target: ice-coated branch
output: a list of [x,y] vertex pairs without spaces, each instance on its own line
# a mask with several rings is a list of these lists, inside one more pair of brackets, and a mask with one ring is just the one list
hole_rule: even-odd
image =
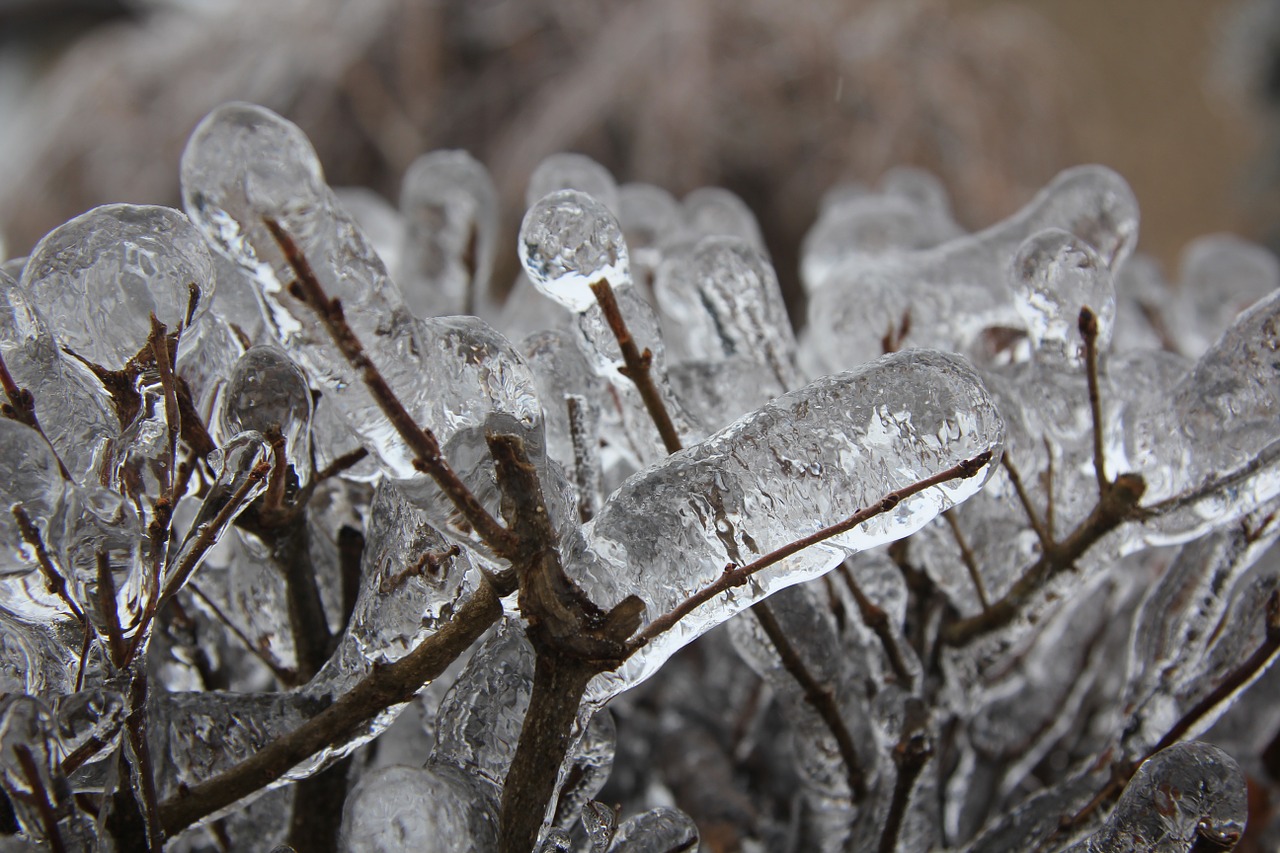
[[699,607],[731,589],[747,584],[753,575],[807,548],[852,530],[871,519],[894,510],[902,501],[937,485],[975,476],[991,461],[994,452],[986,451],[937,474],[900,489],[888,493],[877,502],[840,521],[774,550],[751,562],[740,566],[728,564],[719,578],[683,601],[671,611],[654,619],[628,644],[629,654],[634,654],[658,636],[669,630]]
[[289,770],[325,748],[340,742],[387,708],[407,701],[424,685],[440,675],[461,653],[471,646],[503,614],[497,593],[485,582],[438,632],[425,639],[414,651],[394,663],[377,668],[328,707],[291,732],[269,743],[243,762],[159,804],[160,821],[166,835],[170,838],[186,827],[283,777]]
[[619,371],[634,383],[645,405],[647,411],[662,439],[668,453],[673,453],[681,449],[682,443],[670,415],[652,378],[651,369],[652,356],[649,350],[640,351],[626,323],[613,292],[613,287],[603,278],[591,284],[590,288],[602,310],[605,319],[616,339],[624,359],[625,367]]
[[306,258],[294,240],[274,218],[265,217],[263,222],[279,246],[296,278],[289,288],[291,293],[314,311],[351,367],[358,372],[377,404],[401,438],[415,455],[415,467],[432,478],[494,552],[504,557],[513,551],[515,544],[512,535],[491,516],[444,458],[438,441],[432,432],[415,421],[364,349],[361,342],[345,319],[340,301],[328,297]]

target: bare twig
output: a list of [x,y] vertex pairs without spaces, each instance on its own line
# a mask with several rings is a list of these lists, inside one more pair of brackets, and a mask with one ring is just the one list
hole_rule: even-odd
[[904,726],[904,730],[892,754],[897,772],[893,794],[878,846],[878,853],[893,853],[897,848],[899,834],[916,780],[933,754],[933,747],[924,731],[924,720],[914,720]]
[[1076,561],[1104,536],[1124,522],[1133,518],[1144,489],[1144,483],[1138,475],[1124,474],[1112,481],[1090,515],[1063,541],[1045,549],[1038,560],[1016,581],[1004,597],[976,616],[944,624],[938,638],[944,643],[953,646],[963,646],[981,634],[1009,624],[1051,576],[1074,567]]
[[100,550],[96,554],[97,566],[98,602],[107,635],[108,648],[112,662],[117,669],[122,669],[127,665],[130,655],[130,649],[124,638],[119,616],[116,590],[108,553]]
[[31,797],[33,804],[36,808],[52,853],[64,853],[67,849],[59,830],[55,810],[32,753],[26,744],[18,743],[13,748],[21,769],[33,793]]
[[352,368],[358,372],[371,395],[393,427],[415,456],[414,466],[432,478],[484,541],[497,554],[504,557],[514,552],[516,545],[513,535],[490,515],[443,457],[437,438],[430,430],[417,424],[367,353],[345,318],[340,301],[329,299],[305,256],[292,238],[276,220],[266,216],[264,223],[280,247],[296,277],[288,291],[315,312],[328,331],[335,345]]
[[1028,519],[1028,520],[1042,547],[1042,552],[1047,552],[1053,548],[1054,544],[1050,530],[1040,518],[1038,513],[1032,503],[1019,473],[1008,453],[1002,456],[1002,464]]
[[1089,403],[1092,420],[1093,458],[1096,478],[1101,495],[1112,485],[1105,472],[1104,427],[1102,417],[1099,387],[1097,338],[1099,333],[1097,318],[1093,311],[1087,306],[1081,308],[1078,319],[1078,328],[1085,345],[1085,364]]
[[125,724],[134,757],[142,808],[146,823],[149,850],[160,853],[163,847],[156,788],[147,732],[147,678],[144,666],[133,667],[130,681],[129,712],[125,719]]
[[300,683],[296,672],[283,666],[271,655],[258,646],[238,627],[226,615],[195,582],[191,580],[185,588],[206,607],[210,610],[214,616],[244,647],[248,651],[260,660],[276,677],[283,685],[292,687]]
[[879,515],[892,511],[902,501],[934,486],[954,480],[973,477],[992,460],[993,452],[989,450],[930,477],[887,494],[875,504],[856,512],[844,520],[787,544],[744,566],[727,565],[718,579],[692,595],[671,611],[655,619],[630,641],[628,655],[633,654],[655,637],[668,630],[699,607],[728,590],[746,584],[753,575],[813,545],[850,530]]
[[368,456],[368,451],[362,447],[335,458],[328,466],[316,473],[312,480],[313,485],[333,477],[353,467]]
[[638,348],[626,324],[610,284],[602,279],[591,285],[591,289],[617,341],[624,360],[624,367],[618,370],[634,383],[659,434],[668,453],[674,453],[682,448],[681,441],[651,374],[652,353],[646,348],[642,353]]
[[982,610],[987,612],[990,608],[990,604],[976,559],[973,552],[963,534],[955,517],[954,509],[950,509],[942,513],[943,518],[948,526],[960,551],[962,561],[974,586]]
[[888,615],[884,610],[868,598],[855,580],[847,562],[838,565],[837,570],[850,592],[864,622],[878,638],[894,673],[902,686],[910,690],[913,681],[904,656],[891,629]]

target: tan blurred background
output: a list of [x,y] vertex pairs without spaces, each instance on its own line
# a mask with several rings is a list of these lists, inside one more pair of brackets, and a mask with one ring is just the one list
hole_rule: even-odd
[[[557,150],[579,150],[600,160],[622,180],[649,180],[680,193],[705,184],[728,186],[756,210],[783,281],[794,285],[798,246],[825,189],[841,179],[871,182],[898,162],[926,166],[946,181],[960,222],[974,229],[1007,215],[1064,166],[1091,161],[1111,165],[1131,180],[1143,210],[1141,247],[1170,266],[1189,237],[1226,229],[1256,237],[1269,232],[1261,191],[1267,121],[1249,94],[1249,63],[1230,74],[1232,47],[1220,37],[1224,16],[1264,0],[807,0],[556,0],[0,0],[0,225],[12,255],[25,253],[47,229],[96,204],[112,201],[177,203],[177,158],[189,130],[213,105],[232,98],[260,102],[296,120],[313,137],[332,184],[368,184],[395,202],[400,175],[418,153],[436,147],[467,147],[491,167],[503,196],[511,246],[528,174],[542,157]],[[70,28],[72,8],[90,9],[93,26]]]

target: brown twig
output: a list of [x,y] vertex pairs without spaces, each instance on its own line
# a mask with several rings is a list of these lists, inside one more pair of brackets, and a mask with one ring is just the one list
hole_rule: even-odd
[[147,832],[148,850],[158,853],[163,849],[162,836],[153,768],[147,734],[147,676],[144,666],[134,667],[130,681],[129,712],[125,719],[130,744],[135,760],[135,771],[138,776],[138,785]]
[[878,846],[878,853],[894,853],[915,782],[933,754],[933,747],[923,730],[923,720],[916,725],[904,726],[904,730],[892,754],[897,772],[894,789]]
[[50,850],[54,853],[64,853],[67,849],[59,831],[56,813],[34,757],[26,744],[18,743],[12,747],[23,774],[32,790],[31,798],[40,818]]
[[238,764],[212,778],[184,790],[159,806],[160,820],[166,834],[171,837],[197,821],[278,780],[294,767],[324,749],[341,743],[390,706],[406,702],[429,681],[439,676],[461,653],[471,646],[503,613],[497,593],[485,582],[436,633],[422,641],[414,651],[392,664],[376,668],[332,704],[288,734],[279,737]]
[[567,408],[569,431],[574,458],[574,478],[578,496],[578,512],[580,521],[584,524],[594,518],[596,494],[599,487],[596,449],[593,445],[597,438],[588,432],[585,420],[585,400],[577,395],[566,395],[565,400]]
[[329,299],[304,254],[293,239],[276,220],[266,216],[263,221],[282,251],[296,277],[288,292],[316,313],[336,346],[348,363],[360,376],[371,395],[398,434],[415,456],[414,466],[432,478],[487,545],[498,555],[505,557],[516,550],[515,537],[491,516],[443,457],[437,438],[430,430],[417,424],[367,353],[345,318],[341,304],[337,299]]
[[992,460],[993,452],[989,450],[939,473],[887,494],[875,504],[860,510],[843,520],[783,546],[743,566],[727,565],[720,577],[679,604],[671,611],[655,619],[628,643],[628,656],[633,654],[655,637],[668,630],[699,607],[726,591],[746,584],[753,575],[811,546],[848,531],[879,515],[892,511],[900,502],[934,486],[954,480],[973,477]]
[[317,472],[312,480],[312,485],[317,484],[333,477],[353,467],[368,456],[368,451],[363,448],[358,448],[333,459],[329,465]]
[[950,509],[942,513],[943,518],[949,528],[960,551],[962,561],[974,586],[981,608],[984,612],[990,610],[990,604],[975,556],[960,528],[955,516],[954,509]]
[[36,414],[34,397],[28,389],[18,387],[9,371],[1,353],[0,356],[0,390],[3,390],[8,402],[0,406],[0,414],[34,429],[45,439],[53,456],[59,467],[60,473],[64,480],[72,481],[72,476],[40,425]]
[[1081,308],[1078,319],[1078,329],[1084,341],[1085,347],[1085,364],[1089,403],[1092,421],[1093,457],[1095,472],[1100,494],[1104,493],[1113,484],[1107,477],[1105,469],[1104,428],[1102,417],[1099,387],[1097,338],[1099,333],[1097,318],[1093,311],[1087,306]]
[[601,279],[590,286],[608,324],[616,339],[625,364],[618,371],[634,383],[657,430],[668,453],[674,453],[682,448],[681,441],[651,374],[652,352],[646,348],[642,353],[638,348],[627,326],[611,286],[606,280]]
[[184,587],[209,610],[214,616],[244,647],[248,651],[260,660],[276,677],[285,686],[297,686],[300,682],[296,672],[283,666],[270,655],[256,644],[239,628],[229,618],[195,582],[191,581]]
[[1028,521],[1041,544],[1042,552],[1047,552],[1053,548],[1054,544],[1051,532],[1044,522],[1040,519],[1039,515],[1032,503],[1019,473],[1012,460],[1009,453],[1005,453],[1002,458],[1002,464],[1028,519]]
[[879,639],[891,667],[902,686],[910,691],[913,681],[904,656],[891,629],[888,615],[884,610],[868,598],[855,580],[847,562],[838,565],[837,570],[851,593],[863,621]]
[[128,663],[130,656],[130,649],[124,638],[118,612],[117,593],[111,568],[109,553],[99,550],[96,555],[97,566],[98,602],[107,636],[108,647],[113,665],[118,669],[123,669]]
[[45,579],[47,589],[65,604],[78,620],[85,622],[85,615],[72,599],[67,591],[65,578],[59,573],[53,563],[39,530],[34,525],[22,504],[17,504],[12,507],[12,512],[24,540],[35,552],[38,567]]
[[799,653],[791,643],[767,603],[761,602],[750,609],[777,652],[784,667],[800,686],[805,699],[817,714],[834,739],[845,768],[847,781],[852,798],[859,799],[866,794],[866,781],[861,762],[851,734],[843,719],[833,689],[819,682],[809,671]]
[[1009,624],[1051,576],[1074,567],[1076,561],[1105,535],[1134,516],[1144,488],[1143,480],[1136,475],[1124,474],[1114,480],[1088,517],[1065,539],[1044,550],[1039,559],[1016,580],[1006,595],[979,614],[965,619],[957,619],[942,626],[939,636],[941,643],[960,647],[982,634]]

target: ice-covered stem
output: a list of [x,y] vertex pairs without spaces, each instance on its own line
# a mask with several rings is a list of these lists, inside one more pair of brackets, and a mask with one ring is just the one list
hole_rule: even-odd
[[[0,405],[0,414],[30,427],[44,435],[36,415],[34,397],[28,389],[18,387],[0,353],[0,388],[4,393],[8,402]],[[50,449],[56,460],[63,479],[70,481],[72,477],[50,442]]]
[[[1127,784],[1144,762],[1171,746],[1184,740],[1200,722],[1216,707],[1247,687],[1262,674],[1280,652],[1280,590],[1275,590],[1268,599],[1265,616],[1264,640],[1251,655],[1228,673],[1214,689],[1187,711],[1145,755],[1135,760],[1118,764],[1113,770],[1111,779],[1088,803],[1073,815],[1063,820],[1059,833],[1069,832],[1078,827],[1100,808],[1121,794]],[[1204,847],[1205,851],[1223,848]]]
[[972,582],[983,612],[990,609],[990,602],[973,552],[962,532],[957,521],[953,510],[947,510],[941,514],[950,530],[960,552],[962,561],[966,568]]
[[44,577],[47,589],[59,598],[82,623],[86,623],[86,617],[67,592],[65,579],[57,570],[39,531],[30,520],[30,516],[20,503],[12,507],[12,512],[24,540],[34,551],[39,569]]
[[53,853],[66,853],[67,848],[58,828],[57,817],[33,755],[25,744],[16,744],[13,749],[23,774],[26,778],[32,793],[28,795],[35,805],[45,832],[45,840]]
[[131,751],[134,759],[133,768],[137,778],[137,787],[147,832],[147,850],[159,852],[163,847],[158,802],[147,731],[147,704],[148,682],[144,663],[132,668],[128,701],[128,711],[125,721]]
[[939,635],[940,641],[951,646],[963,646],[978,636],[1009,624],[1048,579],[1061,572],[1073,568],[1076,561],[1104,536],[1135,515],[1145,487],[1141,477],[1134,474],[1123,474],[1110,481],[1090,514],[1073,532],[1060,542],[1050,540],[1045,546],[1039,559],[1017,579],[1006,594],[987,609],[972,617],[956,620],[943,625]]
[[203,592],[197,583],[193,581],[186,584],[186,589],[194,598],[198,599],[201,605],[212,613],[214,617],[230,634],[238,640],[244,649],[255,657],[272,672],[280,683],[287,686],[294,686],[300,683],[297,673],[293,670],[282,666],[278,661],[258,644],[252,641],[222,610],[215,601]]
[[854,578],[851,570],[846,562],[840,564],[837,569],[854,600],[863,621],[879,639],[893,672],[903,687],[910,690],[912,686],[912,677],[902,652],[891,630],[888,614],[865,594]]
[[363,345],[346,320],[339,300],[329,299],[316,275],[295,241],[274,218],[264,217],[264,223],[279,246],[296,278],[289,286],[290,293],[313,310],[346,360],[359,374],[381,410],[401,438],[415,455],[414,466],[432,478],[484,541],[500,556],[505,557],[514,552],[516,544],[512,533],[501,526],[484,508],[444,458],[437,438],[430,430],[417,424],[364,349]]
[[527,634],[536,654],[532,691],[522,730],[503,789],[499,826],[500,853],[528,853],[536,843],[588,682],[597,674],[616,668],[626,658],[626,639],[638,626],[644,608],[640,598],[631,595],[607,613],[594,603],[564,572],[536,470],[527,457],[522,440],[518,436],[490,435],[487,442],[496,465],[503,515],[519,546],[511,561],[518,585],[520,609],[528,624]]
[[1018,470],[1010,458],[1009,454],[1005,454],[1002,458],[1002,464],[1028,519],[1028,521],[1036,535],[1043,552],[1047,553],[1053,545],[1052,533],[1047,524],[1047,520],[1042,520],[1030,499]]
[[915,782],[933,754],[933,747],[925,731],[925,722],[922,714],[908,713],[901,736],[892,753],[897,773],[893,792],[878,846],[878,853],[894,853]]
[[410,700],[423,685],[440,675],[459,655],[477,641],[503,613],[497,593],[488,583],[484,583],[437,632],[426,639],[411,653],[391,664],[377,668],[333,703],[293,731],[273,741],[242,762],[212,778],[183,791],[159,805],[160,820],[166,835],[171,837],[197,821],[278,780],[293,768],[321,750],[346,740],[387,708]]
[[617,342],[624,360],[624,367],[618,371],[634,383],[659,434],[668,453],[674,453],[682,448],[682,443],[651,374],[652,354],[647,348],[641,353],[627,326],[608,280],[601,279],[589,285]]
[[843,520],[792,542],[766,554],[753,562],[740,566],[728,564],[718,579],[689,597],[671,611],[656,618],[628,643],[628,655],[633,654],[654,638],[668,630],[699,607],[728,590],[745,585],[753,575],[806,548],[851,530],[871,519],[893,510],[902,501],[932,487],[955,480],[971,478],[979,473],[992,459],[993,452],[988,450],[934,475],[887,494],[874,504],[860,510]]
[[851,734],[843,719],[833,690],[820,684],[808,670],[799,654],[787,639],[784,631],[771,610],[763,602],[750,609],[777,652],[784,667],[801,686],[805,699],[819,716],[836,741],[838,751],[845,766],[846,778],[852,794],[855,798],[862,798],[866,792],[866,780],[862,768],[862,764]]

